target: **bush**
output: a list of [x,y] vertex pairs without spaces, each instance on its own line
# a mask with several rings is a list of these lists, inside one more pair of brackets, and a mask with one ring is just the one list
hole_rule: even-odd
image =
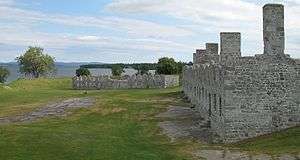
[[86,68],[80,68],[76,70],[76,76],[80,77],[81,76],[90,76],[91,75],[90,71]]
[[9,75],[10,74],[9,70],[3,67],[0,67],[0,83],[4,83]]

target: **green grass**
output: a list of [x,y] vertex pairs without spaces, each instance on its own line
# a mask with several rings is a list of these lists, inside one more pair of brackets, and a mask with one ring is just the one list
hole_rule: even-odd
[[256,138],[251,139],[241,142],[235,144],[229,145],[229,147],[233,147],[248,151],[255,153],[265,153],[273,155],[286,154],[284,153],[294,154],[298,155],[300,152],[300,127],[296,127],[284,131],[278,132]]
[[26,159],[35,160],[52,160],[67,159],[74,160],[101,159],[105,160],[124,159],[132,160],[136,159],[151,160],[179,160],[189,158],[189,156],[181,153],[182,148],[186,143],[170,143],[166,137],[159,134],[159,130],[157,126],[157,121],[154,116],[166,108],[168,104],[176,103],[175,98],[178,88],[162,90],[163,89],[100,91],[89,91],[87,95],[80,91],[70,90],[70,80],[64,79],[49,80],[45,79],[31,81],[21,80],[10,85],[10,89],[0,89],[0,97],[1,101],[0,110],[1,114],[8,115],[23,112],[24,107],[28,106],[29,110],[34,109],[29,106],[32,104],[43,104],[50,100],[61,99],[72,97],[90,96],[96,98],[97,102],[95,106],[89,109],[81,109],[76,111],[71,115],[65,118],[51,118],[45,119],[29,124],[13,124],[0,126],[0,160],[22,160]]
[[37,80],[31,80],[33,81],[25,80],[19,80],[14,82],[8,86],[4,87],[0,87],[0,116],[4,116],[17,114],[21,112],[27,112],[32,110],[36,107],[46,103],[51,100],[64,99],[70,97],[76,97],[85,96],[78,91],[71,90],[71,79],[39,79]]
[[[0,86],[0,117],[17,114],[30,111],[41,105],[46,104],[50,101],[54,101],[74,97],[94,97],[97,101],[94,107],[87,109],[82,109],[74,111],[72,115],[62,118],[49,118],[26,124],[13,124],[0,126],[0,160],[69,160],[134,160],[174,160],[191,159],[190,152],[194,149],[201,146],[201,144],[185,140],[172,143],[164,136],[160,134],[160,130],[157,126],[158,119],[154,116],[165,110],[171,104],[180,104],[184,103],[180,99],[179,88],[161,89],[142,89],[90,91],[86,94],[82,91],[76,91],[71,89],[71,79],[39,79],[37,80],[20,80],[13,83],[8,87]],[[252,152],[277,154],[284,153],[295,153],[300,150],[299,128],[295,128],[283,132],[270,135],[235,144],[228,146]]]

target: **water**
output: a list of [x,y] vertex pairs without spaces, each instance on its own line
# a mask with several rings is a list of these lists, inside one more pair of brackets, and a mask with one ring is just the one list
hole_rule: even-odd
[[[71,77],[75,76],[76,70],[77,69],[78,69],[81,64],[58,64],[60,65],[56,65],[57,71],[55,75],[55,77],[59,78],[62,77]],[[0,64],[0,66],[2,66],[6,68],[10,71],[10,75],[7,80],[8,83],[12,81],[19,79],[17,78],[22,78],[22,76],[19,72],[19,67],[17,64],[13,63],[8,63],[10,64]],[[100,68],[98,69],[89,69],[91,73],[93,76],[106,75],[111,75],[111,69]],[[132,75],[137,73],[137,71],[133,69],[125,69],[125,73],[124,74],[128,75]]]

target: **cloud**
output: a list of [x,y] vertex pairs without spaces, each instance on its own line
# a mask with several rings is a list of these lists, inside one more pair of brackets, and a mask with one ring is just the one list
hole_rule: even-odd
[[15,4],[14,0],[1,0],[0,2],[0,6],[7,6],[14,5]]
[[[167,0],[169,1],[161,0],[116,0],[106,6],[106,10],[120,14],[157,15],[163,15],[186,21],[191,23],[182,25],[181,27],[192,31],[205,39],[210,40],[213,34],[218,38],[219,32],[226,31],[238,31],[242,33],[243,47],[243,55],[253,55],[262,53],[263,42],[262,35],[262,5],[255,1],[229,0],[224,1],[216,0],[203,1],[195,0]],[[299,41],[290,41],[291,39],[295,39],[297,33],[300,33],[300,21],[298,20],[300,16],[300,0],[289,0],[284,2],[285,6],[285,17],[287,41],[287,51],[295,54],[295,43],[300,43]]]
[[100,39],[100,37],[94,36],[81,36],[76,38],[79,40],[82,41],[96,41]]
[[186,36],[193,34],[189,31],[178,27],[164,25],[157,23],[141,20],[130,19],[126,18],[113,17],[109,17],[101,16],[103,17],[87,16],[75,16],[60,14],[47,14],[35,11],[25,10],[9,6],[2,6],[0,9],[0,20],[16,21],[19,23],[24,23],[28,25],[37,25],[42,22],[65,25],[69,26],[88,27],[106,28],[124,32],[130,35],[137,36],[163,38]]
[[[10,46],[16,46],[17,50],[14,56],[8,56],[13,54],[12,47],[1,47],[0,52],[1,58],[8,60],[9,57],[14,57],[16,53],[20,53],[20,47],[25,47],[29,45],[33,45],[42,46],[59,60],[68,61],[79,61],[83,60],[81,55],[85,55],[84,60],[99,61],[105,62],[114,61],[134,62],[134,60],[147,62],[156,61],[156,58],[164,56],[171,56],[183,61],[187,61],[191,60],[193,50],[197,48],[204,47],[204,43],[209,42],[219,42],[219,32],[226,31],[238,31],[242,32],[242,40],[243,55],[252,55],[262,53],[262,6],[252,1],[232,0],[221,1],[217,0],[204,1],[192,0],[116,0],[108,4],[103,12],[109,11],[109,14],[102,15],[86,16],[62,14],[58,14],[33,10],[23,9],[12,0],[0,0],[0,44]],[[300,21],[297,20],[300,15],[299,0],[288,0],[286,4],[287,53],[297,57],[296,51],[300,49],[299,46]],[[47,32],[47,29],[41,29],[41,24],[44,26],[51,25],[52,29],[59,30],[58,32]],[[90,28],[94,32],[76,32],[77,28],[89,31]],[[60,27],[67,27],[71,29],[66,32],[60,31]],[[155,19],[147,20],[147,17],[155,17]]]
[[257,19],[257,14],[252,14],[260,11],[260,7],[252,3],[242,1],[238,0],[228,0],[224,1],[216,0],[205,1],[193,0],[167,0],[169,1],[161,0],[117,0],[107,5],[106,9],[116,12],[123,13],[129,13],[140,14],[151,13],[164,14],[178,18],[183,19],[189,20],[194,22],[205,23],[209,23],[209,21],[217,21],[221,20],[222,22],[235,20],[236,21],[253,21]]

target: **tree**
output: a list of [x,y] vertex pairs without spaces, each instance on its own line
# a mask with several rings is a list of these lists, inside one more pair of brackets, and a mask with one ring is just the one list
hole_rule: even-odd
[[150,66],[147,64],[137,64],[139,65],[135,65],[133,68],[139,72],[136,74],[145,75],[143,74],[148,74],[149,70],[150,70]]
[[123,67],[120,65],[113,65],[111,69],[112,69],[112,75],[115,76],[121,76],[121,74],[125,72]]
[[157,71],[155,71],[159,74],[164,74],[169,75],[178,74],[178,66],[174,59],[172,58],[165,57],[160,59],[159,60],[157,68]]
[[0,83],[4,83],[9,75],[10,74],[9,70],[3,67],[0,67]]
[[20,68],[20,72],[26,75],[30,75],[34,77],[34,78],[38,78],[42,75],[45,75],[49,73],[51,73],[56,70],[55,69],[54,57],[52,57],[46,54],[43,54],[43,50],[45,49],[38,47],[31,47],[31,45],[24,55],[20,55],[22,56],[16,58],[16,59],[19,64]]
[[178,62],[176,63],[177,65],[177,74],[181,74],[183,70],[183,67],[187,64],[182,62]]
[[84,76],[90,76],[91,75],[90,71],[86,68],[80,68],[76,70],[76,75],[77,77]]

